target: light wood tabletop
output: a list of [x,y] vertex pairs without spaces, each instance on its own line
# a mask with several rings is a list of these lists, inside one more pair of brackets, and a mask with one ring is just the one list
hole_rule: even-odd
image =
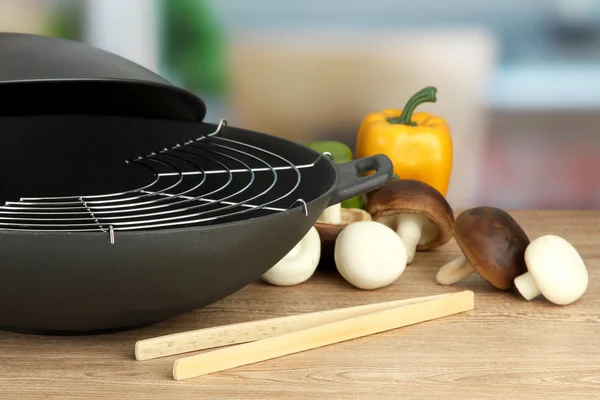
[[[568,306],[553,305],[542,297],[528,303],[515,292],[501,292],[474,275],[449,288],[435,283],[437,268],[461,254],[454,241],[435,251],[418,254],[395,284],[382,289],[367,291],[352,288],[334,271],[320,271],[304,284],[287,288],[271,286],[258,282],[211,306],[149,327],[123,333],[76,337],[49,337],[0,332],[0,399],[7,399],[201,399],[460,399],[600,399],[600,211],[519,211],[511,213],[532,239],[545,234],[557,234],[571,242],[579,251],[588,267],[590,280],[588,290],[580,300]],[[174,381],[171,366],[178,355],[140,362],[134,359],[134,345],[137,340],[194,329],[361,304],[453,292],[466,289],[475,291],[475,310],[464,313],[183,381]]]

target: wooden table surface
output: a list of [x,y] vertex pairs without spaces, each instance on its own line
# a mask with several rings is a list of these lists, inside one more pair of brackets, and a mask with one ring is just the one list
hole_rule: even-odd
[[[420,253],[395,284],[375,291],[362,291],[349,286],[334,272],[319,272],[308,282],[295,287],[283,288],[256,283],[210,307],[149,327],[124,333],[79,337],[48,337],[0,332],[0,399],[29,399],[44,398],[67,399],[293,399],[523,399],[600,399],[600,211],[519,211],[511,213],[532,239],[544,234],[558,234],[570,241],[581,253],[591,274],[588,292],[577,302],[568,306],[556,306],[541,298],[527,303],[514,292],[500,292],[475,275],[452,287],[441,287],[434,282],[437,268],[460,254],[454,241],[434,252]],[[183,381],[174,381],[171,376],[172,364],[176,356],[141,362],[133,358],[135,340],[192,329],[367,303],[451,292],[465,289],[475,291],[475,310],[469,312],[210,375]]]

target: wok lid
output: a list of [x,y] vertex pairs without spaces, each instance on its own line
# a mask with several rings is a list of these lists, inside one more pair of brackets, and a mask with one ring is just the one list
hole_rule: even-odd
[[65,114],[112,115],[192,121],[202,121],[206,113],[205,103],[197,96],[172,84],[153,72],[129,60],[109,52],[74,41],[38,35],[0,32],[0,97],[7,106],[0,107],[0,116]]

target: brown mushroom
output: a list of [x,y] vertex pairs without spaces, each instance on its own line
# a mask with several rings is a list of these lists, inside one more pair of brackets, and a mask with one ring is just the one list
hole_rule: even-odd
[[448,242],[452,237],[452,228],[454,220],[454,215],[452,209],[442,194],[434,188],[421,181],[405,179],[391,180],[385,186],[367,194],[367,200],[366,209],[375,221],[382,223],[395,230],[402,240],[406,249],[409,264],[413,261],[415,251],[424,251],[436,248]]
[[321,260],[320,265],[323,266],[335,268],[335,262],[334,258],[335,244],[338,236],[345,227],[352,223],[364,221],[371,221],[371,215],[364,210],[352,208],[342,208],[340,204],[336,204],[327,208],[316,222],[314,226],[318,232],[321,240]]
[[463,255],[440,268],[436,277],[438,283],[444,285],[451,285],[476,272],[484,279],[498,289],[507,290],[513,287],[515,278],[527,271],[524,255],[530,240],[518,223],[505,211],[494,207],[475,207],[462,212],[455,220],[454,231],[455,240],[462,251]]

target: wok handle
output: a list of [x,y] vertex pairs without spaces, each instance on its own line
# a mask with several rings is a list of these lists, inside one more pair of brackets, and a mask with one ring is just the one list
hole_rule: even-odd
[[[334,164],[339,178],[336,186],[329,200],[329,206],[337,204],[343,201],[371,191],[383,186],[392,179],[393,171],[393,164],[389,157],[383,154],[378,154],[344,163]],[[370,175],[360,176],[372,171],[376,171]]]

